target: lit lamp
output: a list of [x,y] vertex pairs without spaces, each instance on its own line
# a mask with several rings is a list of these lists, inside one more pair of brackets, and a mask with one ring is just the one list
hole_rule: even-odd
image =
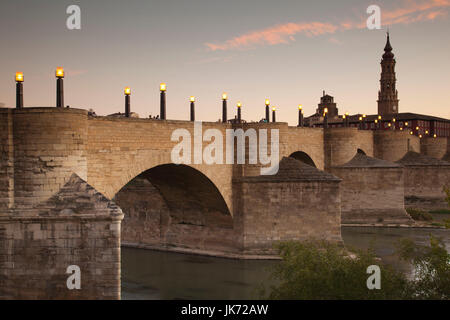
[[347,111],[345,114],[345,118],[346,122],[345,120],[345,126],[348,127],[349,127],[349,121],[350,121],[349,117],[349,113]]
[[435,134],[432,136],[435,138],[437,138],[437,135]]
[[196,97],[192,96],[190,98],[190,119],[191,121],[195,121],[195,98]]
[[272,107],[272,122],[275,123],[276,121],[276,107]]
[[16,108],[23,108],[23,88],[24,76],[22,72],[16,72],[15,81],[16,79]]
[[271,122],[270,121],[270,101],[271,100],[267,99],[265,101],[265,118],[267,123]]
[[130,112],[131,114],[130,107],[130,99],[131,91],[130,87],[126,87],[124,90],[125,100],[125,117],[130,117]]
[[381,125],[382,121],[380,120],[382,120],[382,116],[380,115],[378,115],[378,119],[379,125],[378,126],[381,130]]
[[366,114],[363,114],[362,119],[363,117],[363,129],[366,129]]
[[362,122],[363,118],[361,115],[359,118],[359,123],[360,121],[359,125],[359,129],[362,129]]
[[242,106],[241,102],[238,102],[237,105],[237,120],[240,124],[241,122],[241,108]]
[[392,129],[395,130],[396,128],[396,120],[394,117],[392,121],[393,122]]
[[328,128],[328,108],[324,108],[324,115],[323,113],[324,119],[324,128]]
[[425,134],[428,135],[429,133],[428,129],[427,131],[426,129]]
[[302,105],[299,105],[298,107],[299,113],[298,117],[299,115],[298,125],[299,127],[303,127],[304,125],[303,116],[303,112]]
[[223,93],[222,96],[222,122],[225,123],[227,122],[227,93]]
[[161,83],[160,86],[160,118],[161,120],[165,120],[166,118],[166,93],[167,87],[165,83]]
[[56,106],[60,108],[62,108],[64,105],[64,90],[63,86],[64,70],[62,67],[57,67],[55,75],[56,75],[57,81],[57,91]]

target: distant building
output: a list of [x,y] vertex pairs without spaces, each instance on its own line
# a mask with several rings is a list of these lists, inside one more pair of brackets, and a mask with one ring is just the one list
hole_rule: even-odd
[[327,94],[323,90],[323,95],[320,99],[320,103],[318,104],[318,108],[316,109],[316,113],[309,117],[305,118],[305,126],[313,126],[316,124],[321,124],[323,121],[323,117],[325,110],[327,110],[329,119],[336,119],[339,117],[337,105],[334,101],[334,97]]
[[352,127],[357,127],[362,130],[404,130],[410,132],[410,134],[422,137],[450,137],[450,120],[438,117],[413,113],[399,113],[399,105],[398,92],[396,88],[395,60],[388,32],[381,64],[382,72],[381,70],[380,88],[378,95],[378,114],[374,115],[367,115],[360,114],[343,116],[338,114],[338,109],[333,97],[325,94],[324,92],[315,114],[309,117],[305,118],[305,126],[316,127],[323,127],[325,109],[328,111],[328,125],[330,128],[347,126]]

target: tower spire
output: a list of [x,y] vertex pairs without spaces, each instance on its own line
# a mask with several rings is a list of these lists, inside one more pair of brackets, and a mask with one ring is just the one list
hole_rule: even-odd
[[390,43],[390,39],[389,30],[387,32],[387,40],[384,50],[386,52],[390,52],[392,51],[392,47]]
[[382,69],[380,83],[380,89],[378,93],[378,114],[382,115],[393,114],[398,113],[398,93],[396,89],[396,78],[395,69],[396,61],[392,52],[393,49],[390,43],[390,35],[388,29],[386,36],[386,44],[384,49],[384,53],[382,57],[381,65]]

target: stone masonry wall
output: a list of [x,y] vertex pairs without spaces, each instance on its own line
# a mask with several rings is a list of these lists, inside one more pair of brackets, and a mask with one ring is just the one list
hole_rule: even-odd
[[416,136],[410,134],[409,132],[405,131],[377,130],[379,131],[374,131],[374,157],[385,160],[393,162],[399,160],[409,151],[421,152],[420,138]]
[[420,147],[421,153],[437,159],[442,159],[447,152],[447,148],[448,138],[446,137],[432,138],[434,137],[426,137],[428,138],[424,138],[420,139]]
[[0,181],[0,210],[6,210],[10,208],[14,205],[14,146],[12,124],[12,113],[10,109],[0,109]]
[[355,168],[335,167],[329,170],[334,175],[343,179],[341,185],[342,223],[347,224],[411,224],[412,222],[405,210],[404,203],[404,180],[402,167],[394,168]]
[[444,185],[450,186],[450,166],[407,166],[405,169],[405,200],[407,207],[415,207],[427,209],[439,209],[446,208],[449,206],[445,201],[445,194],[443,190]]
[[[76,175],[73,175],[61,191],[45,202],[31,209],[23,209],[0,215],[0,299],[120,299],[120,222],[123,215],[119,208],[88,185]],[[66,282],[70,274],[66,274],[67,266],[76,265],[81,269],[81,290],[68,290]]]
[[324,130],[325,148],[324,152],[325,160],[325,171],[329,167],[341,165],[351,160],[360,148],[367,156],[373,156],[374,150],[373,131],[365,130],[359,130],[356,128],[330,128]]
[[39,203],[46,200],[58,191],[68,180],[73,173],[77,173],[82,179],[87,179],[87,164],[85,150],[85,146],[87,139],[87,111],[78,109],[56,108],[25,108],[12,110],[13,118],[14,164],[14,201],[16,208],[30,208]]
[[239,237],[243,251],[247,253],[262,253],[273,252],[273,245],[279,241],[302,240],[313,238],[339,242],[343,240],[341,238],[340,221],[341,217],[339,184],[335,182],[258,182],[254,183],[246,182],[236,182],[236,187],[241,193],[238,212],[234,213],[238,225]]

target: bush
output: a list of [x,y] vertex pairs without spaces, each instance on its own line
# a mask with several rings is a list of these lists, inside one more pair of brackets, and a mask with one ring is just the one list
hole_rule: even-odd
[[446,200],[450,208],[450,188],[445,186],[444,187],[444,191],[446,194]]
[[438,210],[433,210],[429,211],[429,213],[434,214],[450,214],[450,210],[448,209],[436,209]]
[[[279,300],[306,299],[399,299],[404,298],[407,291],[407,281],[404,275],[388,266],[382,265],[371,251],[358,251],[355,258],[348,257],[342,248],[337,245],[321,241],[307,241],[305,242],[292,242],[284,243],[279,246],[282,262],[276,266],[272,275],[279,285],[270,287],[270,293],[266,295],[266,290],[263,286],[260,292],[264,298]],[[381,290],[368,290],[367,285],[367,268],[370,264],[380,266],[382,277]]]
[[[356,250],[356,258],[351,258],[345,254],[344,249],[335,244],[322,241],[290,242],[279,244],[282,261],[274,267],[272,276],[278,284],[267,289],[262,285],[260,289],[260,296],[265,299],[295,300],[312,299],[425,299],[450,299],[450,257],[441,241],[431,237],[430,246],[417,246],[410,240],[404,240],[398,244],[398,250],[401,258],[411,262],[415,269],[414,280],[408,280],[405,275],[389,266],[382,264],[380,260],[376,258],[372,250]],[[370,275],[366,273],[367,267],[371,265],[379,265],[381,272],[381,290],[368,290],[367,285],[367,280]]]
[[432,215],[430,213],[423,211],[419,209],[412,208],[408,208],[406,209],[407,213],[411,216],[411,218],[417,221],[432,221],[433,219]]
[[430,241],[430,246],[421,246],[415,245],[413,241],[408,239],[402,240],[399,244],[399,253],[402,258],[412,263],[414,267],[414,278],[409,284],[410,298],[415,299],[439,299],[446,300],[450,299],[450,255],[446,250],[445,246],[441,240],[431,236]]

